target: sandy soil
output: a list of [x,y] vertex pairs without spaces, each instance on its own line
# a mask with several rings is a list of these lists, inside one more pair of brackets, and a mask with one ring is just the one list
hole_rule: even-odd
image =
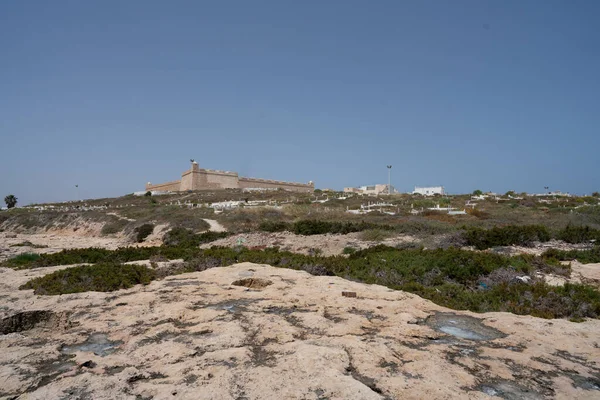
[[[334,277],[318,277],[302,272],[245,263],[172,277],[146,285],[111,293],[89,293],[55,296],[36,296],[30,291],[17,291],[18,286],[30,279],[64,267],[18,271],[1,269],[0,296],[3,300],[0,315],[0,374],[0,396],[34,399],[74,398],[83,399],[378,399],[473,399],[496,398],[519,399],[598,399],[600,390],[600,320],[572,323],[565,320],[547,320],[504,313],[476,314],[445,309],[413,295],[374,285],[361,284]],[[342,291],[356,292],[357,297],[342,297]],[[251,288],[231,284],[243,279]]]
[[204,221],[208,223],[210,226],[209,230],[211,231],[218,232],[224,232],[228,230],[222,225],[222,224],[215,220],[211,219],[204,219]]
[[353,233],[345,235],[329,234],[319,235],[303,236],[288,232],[279,232],[275,233],[261,232],[255,232],[251,233],[238,234],[200,246],[203,248],[208,248],[214,246],[219,246],[232,247],[240,244],[246,247],[253,248],[280,247],[280,249],[304,254],[310,254],[314,249],[318,249],[326,256],[342,254],[344,247],[352,247],[356,249],[361,249],[371,247],[378,244],[393,246],[405,243],[412,243],[418,240],[413,237],[405,235],[393,237],[380,242],[371,242],[360,240],[359,237],[360,233]]

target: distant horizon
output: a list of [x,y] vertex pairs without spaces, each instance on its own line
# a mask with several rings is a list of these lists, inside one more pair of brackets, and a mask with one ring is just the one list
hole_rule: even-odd
[[383,0],[373,3],[357,1],[299,2],[267,0],[227,3],[185,1],[170,3],[153,0],[85,2],[36,1],[0,3],[0,45],[4,51],[0,69],[0,160],[0,197],[13,194],[24,204],[116,196],[144,189],[144,183],[177,180],[191,157],[206,168],[237,171],[240,175],[298,182],[314,181],[317,188],[338,188],[388,182],[387,165],[392,165],[391,184],[403,192],[431,183],[444,186],[452,193],[469,193],[476,189],[499,192],[542,192],[544,187],[580,195],[600,190],[600,78],[600,30],[597,26],[600,1],[582,0],[574,4],[556,0],[487,2],[464,0],[449,2]]
[[[57,203],[74,203],[123,197],[138,193],[146,192],[143,190],[135,190],[135,191],[113,196],[102,196],[89,198],[75,199],[70,199],[51,201],[29,202],[31,203],[23,204],[19,198],[17,207],[26,207],[34,205],[39,205]],[[514,191],[515,195],[521,195],[524,193],[529,196],[536,195],[546,195],[550,196],[556,193],[568,194],[579,197],[591,196],[595,192],[583,193],[574,193],[557,190],[555,190],[548,192],[540,192]],[[499,195],[504,195],[512,190],[509,190],[502,192],[490,190],[477,189],[467,192],[457,192],[447,191],[445,186],[444,188],[445,194],[451,196],[472,195],[474,191],[481,190],[484,194],[491,193]],[[316,190],[332,189],[339,193],[343,193],[343,188],[340,189],[315,187]],[[399,195],[412,194],[412,190],[393,193]],[[428,195],[430,196],[421,196],[424,198],[434,199],[440,196]],[[443,186],[443,185],[422,186],[418,185],[418,187],[426,187]],[[6,206],[3,201],[0,208],[5,209]],[[360,185],[353,187],[370,186],[372,185]],[[378,197],[383,197],[387,196],[386,194],[382,194]],[[173,194],[185,192],[169,192]],[[386,185],[386,183],[378,183],[376,184]],[[2,195],[2,201],[3,200],[6,195]],[[394,185],[391,186],[395,189]],[[292,191],[290,194],[294,194]]]

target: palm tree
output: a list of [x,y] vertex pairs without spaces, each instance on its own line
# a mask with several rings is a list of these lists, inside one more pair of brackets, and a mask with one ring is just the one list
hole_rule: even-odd
[[18,199],[13,195],[12,194],[5,197],[4,200],[6,204],[9,209],[15,207]]

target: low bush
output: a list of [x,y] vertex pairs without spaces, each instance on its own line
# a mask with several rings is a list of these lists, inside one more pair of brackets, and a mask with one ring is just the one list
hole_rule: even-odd
[[153,224],[149,224],[147,223],[135,228],[136,237],[136,241],[139,243],[143,242],[149,235],[151,235],[154,230],[154,226]]
[[538,225],[516,226],[515,224],[502,227],[494,227],[488,230],[474,227],[467,228],[464,236],[466,240],[467,245],[473,246],[480,250],[498,246],[509,246],[513,245],[526,246],[531,246],[536,242],[546,242],[550,240],[551,236],[548,230],[545,226]]
[[456,227],[452,224],[450,224],[439,221],[428,219],[410,219],[394,226],[396,232],[410,235],[421,236],[429,236],[447,233],[455,231]]
[[566,242],[574,244],[577,243],[583,243],[593,241],[600,241],[600,230],[592,228],[588,226],[574,226],[569,224],[567,227],[558,233],[557,238]]
[[332,234],[346,234],[354,232],[359,232],[373,229],[386,230],[390,231],[395,229],[394,226],[362,222],[337,222],[317,220],[300,220],[293,223],[289,223],[281,221],[262,221],[257,229],[268,232],[275,232],[290,231],[296,234],[301,235]]
[[137,284],[148,284],[157,277],[153,269],[140,265],[126,265],[108,263],[103,264],[80,266],[65,269],[31,280],[18,289],[33,289],[35,294],[42,295],[56,295],[92,291],[107,292],[129,288]]
[[387,230],[393,230],[394,227],[387,225],[379,225],[370,223],[362,222],[357,223],[353,222],[335,222],[315,220],[301,220],[294,223],[291,228],[292,232],[299,235],[308,235],[325,234],[329,233],[334,234],[345,234],[362,231],[375,228]]
[[258,229],[262,231],[269,232],[281,232],[290,230],[291,228],[290,224],[280,221],[265,221],[261,222]]
[[347,246],[343,249],[342,253],[348,255],[355,253],[357,250],[356,248],[348,246]]
[[[250,262],[306,271],[315,275],[334,275],[360,282],[384,285],[393,289],[411,292],[444,306],[459,309],[466,309],[477,312],[501,311],[532,315],[545,318],[600,318],[600,294],[595,288],[584,285],[566,285],[562,287],[552,287],[539,280],[524,282],[514,278],[526,275],[533,276],[534,271],[552,267],[559,255],[539,257],[528,255],[509,257],[492,253],[467,251],[454,248],[430,250],[418,249],[398,249],[380,245],[367,249],[356,251],[348,256],[324,257],[316,253],[312,256],[292,253],[272,248],[261,250],[252,250],[241,247],[232,248],[216,247],[205,250],[187,247],[126,248],[113,251],[94,249],[73,250],[39,257],[33,264],[41,264],[68,258],[86,262],[101,260],[103,266],[97,272],[94,266],[72,268],[48,275],[53,277],[44,286],[29,281],[23,288],[39,288],[38,293],[65,293],[69,290],[114,290],[131,284],[147,282],[155,277],[149,272],[141,271],[131,279],[125,270],[119,270],[115,263],[133,259],[146,259],[159,254],[167,259],[184,258],[184,263],[157,271],[160,276],[208,269],[243,262]],[[109,276],[97,282],[96,274]],[[72,277],[67,271],[76,271]]]
[[172,229],[165,234],[163,238],[163,242],[165,246],[194,247],[196,247],[203,243],[207,243],[232,235],[228,232],[218,232],[208,231],[197,235],[188,229],[178,227]]
[[[10,262],[10,267],[17,268],[31,264],[37,261],[41,257],[39,254],[31,253],[23,253],[14,257],[9,260]],[[1,265],[4,266],[9,266],[9,265]]]
[[25,256],[21,255],[7,260],[0,264],[2,266],[17,269],[22,269],[88,263],[123,263],[132,261],[145,260],[154,255],[161,255],[169,259],[176,259],[189,257],[199,251],[198,249],[183,247],[177,247],[162,246],[158,247],[125,247],[114,250],[110,250],[98,248],[74,249],[63,250],[57,253]]
[[542,257],[546,262],[550,262],[571,261],[576,260],[582,263],[600,263],[600,246],[596,246],[592,249],[586,250],[571,250],[567,251],[555,249],[550,249],[543,253]]

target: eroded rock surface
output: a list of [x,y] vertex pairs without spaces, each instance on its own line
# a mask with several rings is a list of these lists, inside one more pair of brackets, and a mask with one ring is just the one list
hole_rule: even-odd
[[[16,288],[27,280],[64,267],[19,271],[0,269],[0,319],[46,310],[52,315],[68,315],[68,323],[58,328],[38,322],[26,330],[0,335],[0,396],[33,399],[75,398],[82,399],[439,399],[527,398],[588,399],[600,398],[600,320],[573,323],[565,320],[547,320],[504,313],[477,314],[445,309],[411,294],[326,276],[312,276],[304,272],[246,263],[170,277],[147,285],[111,293],[88,293],[40,297]],[[236,281],[273,283],[259,287],[231,285]],[[357,298],[342,297],[342,291],[357,292]]]

